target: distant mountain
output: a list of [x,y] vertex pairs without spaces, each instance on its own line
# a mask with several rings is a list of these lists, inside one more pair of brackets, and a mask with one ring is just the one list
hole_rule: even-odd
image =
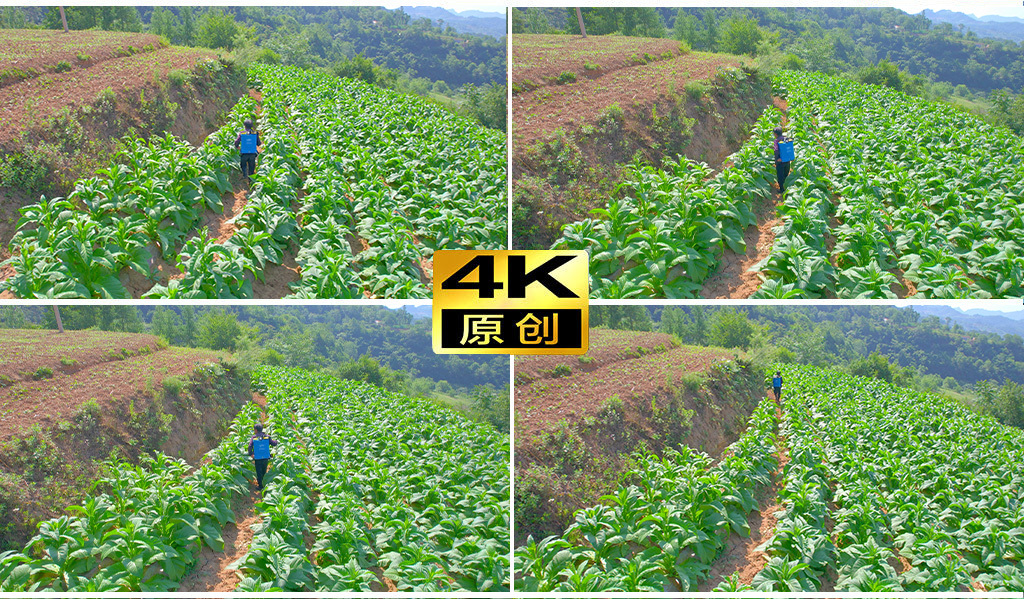
[[413,316],[414,320],[424,318],[428,319],[432,318],[432,305],[403,305],[402,308],[411,315]]
[[506,14],[499,12],[491,12],[472,10],[468,10],[464,11],[455,11],[455,13],[461,17],[490,18],[495,18],[504,19]]
[[934,11],[927,9],[920,13],[935,23],[949,23],[955,28],[961,25],[983,38],[993,38],[1010,40],[1016,42],[1024,41],[1024,20],[1008,17],[987,16],[980,19],[972,15],[946,10]]
[[436,24],[439,19],[460,33],[487,35],[498,38],[506,35],[507,29],[505,15],[500,13],[495,13],[472,10],[456,13],[439,7],[417,6],[402,6],[401,9],[407,14],[414,18],[428,18]]
[[1018,321],[1024,321],[1024,309],[1017,312],[1004,312],[980,309],[971,309],[964,312],[965,314],[977,316],[986,316],[1003,317]]
[[964,329],[1001,334],[1014,334],[1024,336],[1024,311],[1008,314],[994,311],[979,309],[973,309],[967,312],[958,309],[940,305],[928,304],[926,305],[912,305],[913,309],[923,316],[936,316],[943,320],[949,318],[954,322],[960,324]]
[[989,15],[978,18],[978,20],[988,22],[1013,23],[1017,23],[1024,24],[1024,19],[1016,17],[1008,17],[996,15]]

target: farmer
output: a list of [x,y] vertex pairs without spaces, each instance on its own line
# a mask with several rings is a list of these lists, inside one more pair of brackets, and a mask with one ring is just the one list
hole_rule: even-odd
[[772,386],[776,401],[780,401],[781,395],[782,385],[782,381],[781,372],[777,371],[772,381]]
[[248,455],[253,456],[259,490],[263,491],[263,480],[266,473],[270,456],[270,447],[277,446],[278,442],[274,440],[263,432],[263,427],[261,423],[254,424],[254,434],[248,444]]
[[774,128],[774,140],[773,145],[776,170],[780,196],[784,194],[785,190],[785,182],[790,172],[791,165],[793,158],[792,154],[786,156],[787,160],[783,162],[783,156],[780,148],[780,144],[785,143],[789,143],[789,149],[792,149],[792,142],[783,136],[783,131],[781,127]]
[[244,178],[247,184],[251,183],[250,175],[254,173],[256,164],[256,158],[259,151],[257,147],[261,145],[259,134],[254,129],[253,121],[247,118],[244,122],[244,131],[239,132],[234,145],[240,152],[240,167]]

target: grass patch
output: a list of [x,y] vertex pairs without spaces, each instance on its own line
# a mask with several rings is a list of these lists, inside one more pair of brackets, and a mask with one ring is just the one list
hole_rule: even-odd
[[170,376],[163,379],[162,384],[164,392],[166,397],[178,397],[186,386],[187,382],[180,377],[174,376]]
[[39,367],[32,375],[33,380],[40,380],[53,377],[53,370],[48,367]]
[[558,84],[563,84],[575,82],[577,80],[577,76],[575,72],[569,71],[565,71],[558,75],[556,80]]

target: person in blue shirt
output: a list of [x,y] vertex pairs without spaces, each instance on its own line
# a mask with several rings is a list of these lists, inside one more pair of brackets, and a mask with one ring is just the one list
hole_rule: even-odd
[[776,401],[778,402],[781,397],[782,381],[781,372],[777,371],[772,381],[772,386]]
[[254,441],[265,439],[269,441],[269,446],[274,447],[278,445],[277,441],[273,439],[263,431],[263,427],[261,423],[254,424],[254,434],[248,444],[248,455],[253,456],[259,491],[263,491],[263,480],[267,470],[269,461],[269,455],[264,458],[255,456]]
[[[256,158],[259,151],[258,148],[261,144],[259,133],[254,130],[254,125],[252,119],[246,119],[244,122],[245,129],[237,134],[235,144],[235,148],[240,151],[240,167],[244,178],[247,184],[251,183],[250,176],[254,173],[256,164]],[[255,144],[247,144],[244,149],[242,135],[255,135]]]
[[775,164],[780,197],[785,193],[785,183],[790,173],[792,161],[782,162],[779,145],[782,142],[787,141],[783,135],[783,130],[780,126],[774,129],[775,138],[773,144]]

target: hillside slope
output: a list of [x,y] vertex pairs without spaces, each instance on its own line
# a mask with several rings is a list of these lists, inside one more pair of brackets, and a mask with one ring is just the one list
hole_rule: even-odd
[[560,538],[547,539],[548,551],[533,544],[517,549],[518,589],[576,588],[579,572],[600,572],[593,582],[596,591],[859,592],[1024,591],[1021,556],[1020,466],[1024,451],[1024,436],[1019,429],[1003,426],[942,397],[895,387],[881,380],[804,366],[784,365],[782,401],[766,397],[752,414],[744,433],[721,460],[687,450],[665,456],[638,455],[628,476],[597,504],[586,506]]
[[[41,195],[68,195],[77,179],[93,174],[96,169],[108,166],[120,138],[130,133],[145,137],[168,132],[199,145],[245,90],[244,73],[209,50],[167,46],[155,35],[94,31],[5,30],[0,43],[0,157],[0,241],[5,246],[13,234],[19,208]],[[0,258],[7,257],[3,247]]]
[[576,509],[593,503],[630,470],[631,453],[643,447],[660,454],[671,448],[686,446],[717,456],[741,432],[757,400],[763,395],[763,376],[732,351],[716,348],[676,347],[666,334],[592,329],[588,353],[583,357],[539,356],[517,357],[515,394],[516,500],[516,538],[519,545],[531,534],[536,539],[562,531]]
[[59,514],[64,506],[78,501],[100,470],[100,462],[114,455],[134,459],[156,449],[194,463],[226,432],[226,424],[251,396],[247,379],[237,372],[227,353],[162,346],[154,336],[96,331],[5,330],[0,366],[0,513],[5,524],[0,525],[0,547],[23,543],[36,521]]
[[518,34],[511,37],[512,125],[513,159],[513,245],[523,248],[548,247],[558,235],[561,225],[585,217],[591,209],[604,207],[630,164],[640,161],[660,166],[663,160],[684,156],[707,163],[716,168],[743,143],[753,123],[770,102],[770,82],[745,68],[740,56],[684,51],[672,40],[609,36],[598,36],[585,39],[571,36]]

